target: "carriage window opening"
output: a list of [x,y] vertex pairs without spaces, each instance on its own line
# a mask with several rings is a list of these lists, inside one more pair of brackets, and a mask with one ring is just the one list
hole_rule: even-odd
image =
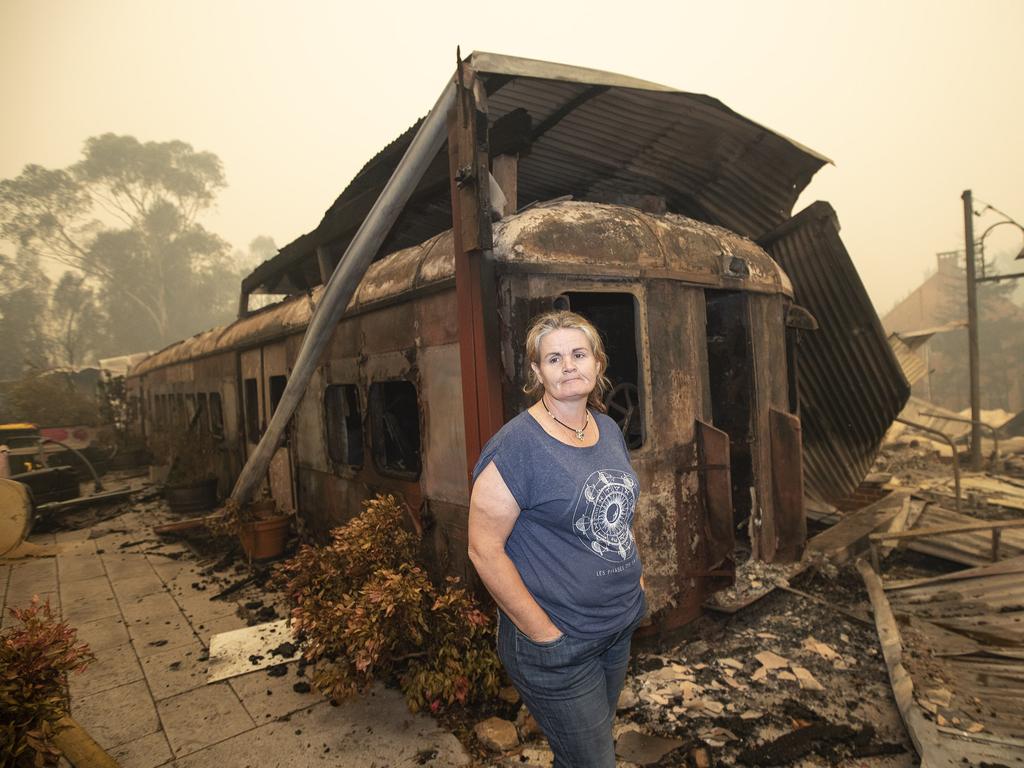
[[174,396],[174,425],[176,429],[184,429],[187,425],[187,421],[185,401],[183,394],[178,394]]
[[755,389],[749,322],[748,296],[742,292],[705,290],[708,373],[713,425],[728,434],[734,523],[739,527],[749,518],[752,510],[751,489],[754,485],[753,463],[754,437],[752,430],[752,411]]
[[375,462],[379,470],[410,478],[417,476],[421,468],[420,447],[419,411],[416,389],[411,382],[402,380],[375,383],[370,386],[369,404],[371,417],[373,453]]
[[256,378],[248,378],[244,380],[244,403],[246,434],[247,438],[250,443],[257,443],[259,440],[260,432],[258,398],[258,384]]
[[161,426],[165,423],[163,408],[163,396],[158,394],[153,396],[153,421],[156,426]]
[[279,404],[283,395],[287,381],[287,377],[283,375],[276,375],[269,378],[270,415],[272,416]]
[[221,397],[218,392],[213,392],[209,394],[209,407],[210,429],[212,434],[217,437],[222,437],[224,434],[224,424]]
[[195,412],[194,421],[196,430],[201,433],[206,433],[208,429],[207,404],[207,393],[197,393],[195,397]]
[[640,448],[645,441],[641,370],[639,365],[637,324],[638,304],[636,297],[632,293],[570,292],[557,298],[566,300],[565,308],[582,315],[591,321],[601,335],[609,361],[607,376],[612,384],[604,399],[609,414],[619,425],[630,450]]
[[349,384],[327,386],[324,398],[328,454],[333,462],[359,468],[363,463],[363,431],[357,386]]

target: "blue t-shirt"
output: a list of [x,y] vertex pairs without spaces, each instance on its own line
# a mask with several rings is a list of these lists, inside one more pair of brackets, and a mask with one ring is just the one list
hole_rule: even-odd
[[645,608],[639,582],[641,567],[631,527],[640,485],[629,461],[627,449],[617,424],[608,416],[591,412],[600,434],[595,446],[573,447],[550,436],[526,410],[508,422],[485,446],[473,471],[474,480],[492,460],[522,510],[506,542],[505,549],[523,579],[525,586],[559,629],[569,636],[587,639],[611,635],[631,625]]

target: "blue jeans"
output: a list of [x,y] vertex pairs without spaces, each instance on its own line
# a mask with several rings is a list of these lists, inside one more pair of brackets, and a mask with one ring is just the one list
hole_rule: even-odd
[[644,614],[624,630],[605,638],[586,640],[566,636],[544,643],[535,642],[520,631],[506,615],[499,610],[498,654],[509,676],[530,712],[546,735],[554,755],[554,768],[614,768],[616,762],[611,727],[628,666],[631,636]]

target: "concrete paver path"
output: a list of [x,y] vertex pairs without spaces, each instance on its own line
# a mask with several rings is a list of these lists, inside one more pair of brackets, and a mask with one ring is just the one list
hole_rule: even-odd
[[410,714],[399,692],[377,687],[367,695],[333,706],[316,693],[295,693],[294,664],[286,676],[272,677],[264,670],[208,685],[206,662],[211,635],[245,626],[233,600],[210,601],[210,595],[191,586],[200,580],[198,564],[184,544],[155,542],[149,528],[167,519],[159,504],[149,503],[87,529],[33,537],[34,544],[57,544],[57,556],[0,562],[0,598],[4,606],[2,627],[12,622],[6,607],[26,605],[35,593],[52,604],[96,653],[97,661],[84,672],[69,679],[72,715],[124,768],[228,768],[324,765],[358,768],[401,766],[468,766],[470,759],[457,739],[426,716]]

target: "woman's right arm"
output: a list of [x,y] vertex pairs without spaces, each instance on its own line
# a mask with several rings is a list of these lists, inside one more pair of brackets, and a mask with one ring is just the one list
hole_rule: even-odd
[[519,506],[492,461],[478,476],[472,490],[468,524],[469,556],[484,584],[501,609],[524,634],[538,642],[545,642],[559,638],[562,633],[525,587],[519,572],[505,551],[505,543],[520,513]]

